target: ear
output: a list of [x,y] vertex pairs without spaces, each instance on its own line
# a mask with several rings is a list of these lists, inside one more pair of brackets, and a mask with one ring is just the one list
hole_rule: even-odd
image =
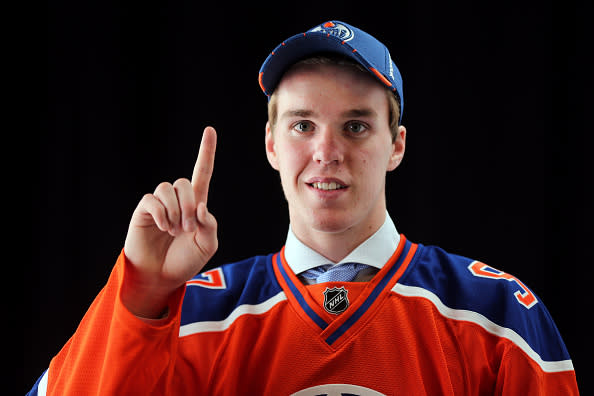
[[399,166],[402,161],[404,155],[406,143],[406,128],[401,125],[398,128],[398,132],[396,138],[392,144],[392,153],[388,164],[387,171],[391,171],[395,169]]
[[270,126],[270,122],[267,122],[266,125],[265,145],[267,158],[270,164],[275,170],[279,171],[278,162],[278,156],[276,150],[275,142],[273,133]]

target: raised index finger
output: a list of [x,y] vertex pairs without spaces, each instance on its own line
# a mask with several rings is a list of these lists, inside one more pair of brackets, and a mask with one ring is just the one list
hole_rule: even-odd
[[203,134],[197,159],[194,168],[191,181],[197,204],[201,202],[207,203],[209,184],[213,171],[217,137],[215,129],[212,127],[206,127]]

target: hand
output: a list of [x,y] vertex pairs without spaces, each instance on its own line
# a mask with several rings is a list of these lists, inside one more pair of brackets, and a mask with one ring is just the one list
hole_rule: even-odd
[[139,203],[132,216],[123,251],[131,264],[122,289],[122,302],[135,315],[147,318],[158,318],[166,310],[168,297],[188,280],[198,273],[216,252],[218,245],[216,219],[207,210],[207,201],[209,185],[213,170],[216,147],[216,130],[208,126],[204,131],[191,182],[187,179],[179,179],[172,185],[168,183],[160,183],[153,194],[146,194]]

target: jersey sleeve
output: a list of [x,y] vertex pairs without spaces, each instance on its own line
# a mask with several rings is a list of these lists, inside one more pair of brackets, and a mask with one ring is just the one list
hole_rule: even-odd
[[497,379],[495,395],[508,396],[518,395],[535,396],[554,396],[558,395],[579,396],[575,372],[572,370],[548,370],[535,362],[534,360],[527,356],[526,352],[515,346],[513,346],[507,349],[497,374]]
[[[460,344],[463,351],[469,356],[467,368],[473,378],[485,383],[494,384],[494,394],[500,396],[525,395],[534,396],[579,395],[575,372],[570,356],[556,325],[548,310],[541,299],[520,280],[514,276],[478,261],[448,253],[436,247],[426,247],[416,270],[409,273],[402,281],[409,293],[427,296],[452,323],[459,323],[459,329],[475,328],[471,337],[461,337]],[[487,339],[491,342],[479,342]]]
[[154,322],[142,320],[130,313],[122,303],[120,297],[121,287],[126,277],[126,267],[129,265],[122,250],[107,283],[95,299],[73,335],[50,363],[49,368],[33,387],[30,394],[63,395],[104,394],[164,394],[173,374],[178,340],[181,306],[186,287],[179,288],[169,299],[169,315],[165,320]]

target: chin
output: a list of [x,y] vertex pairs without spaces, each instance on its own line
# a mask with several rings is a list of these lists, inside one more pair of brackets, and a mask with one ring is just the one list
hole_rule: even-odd
[[340,212],[323,210],[314,212],[312,218],[313,219],[312,228],[322,232],[333,233],[339,233],[347,230],[353,226],[356,220],[347,212]]

